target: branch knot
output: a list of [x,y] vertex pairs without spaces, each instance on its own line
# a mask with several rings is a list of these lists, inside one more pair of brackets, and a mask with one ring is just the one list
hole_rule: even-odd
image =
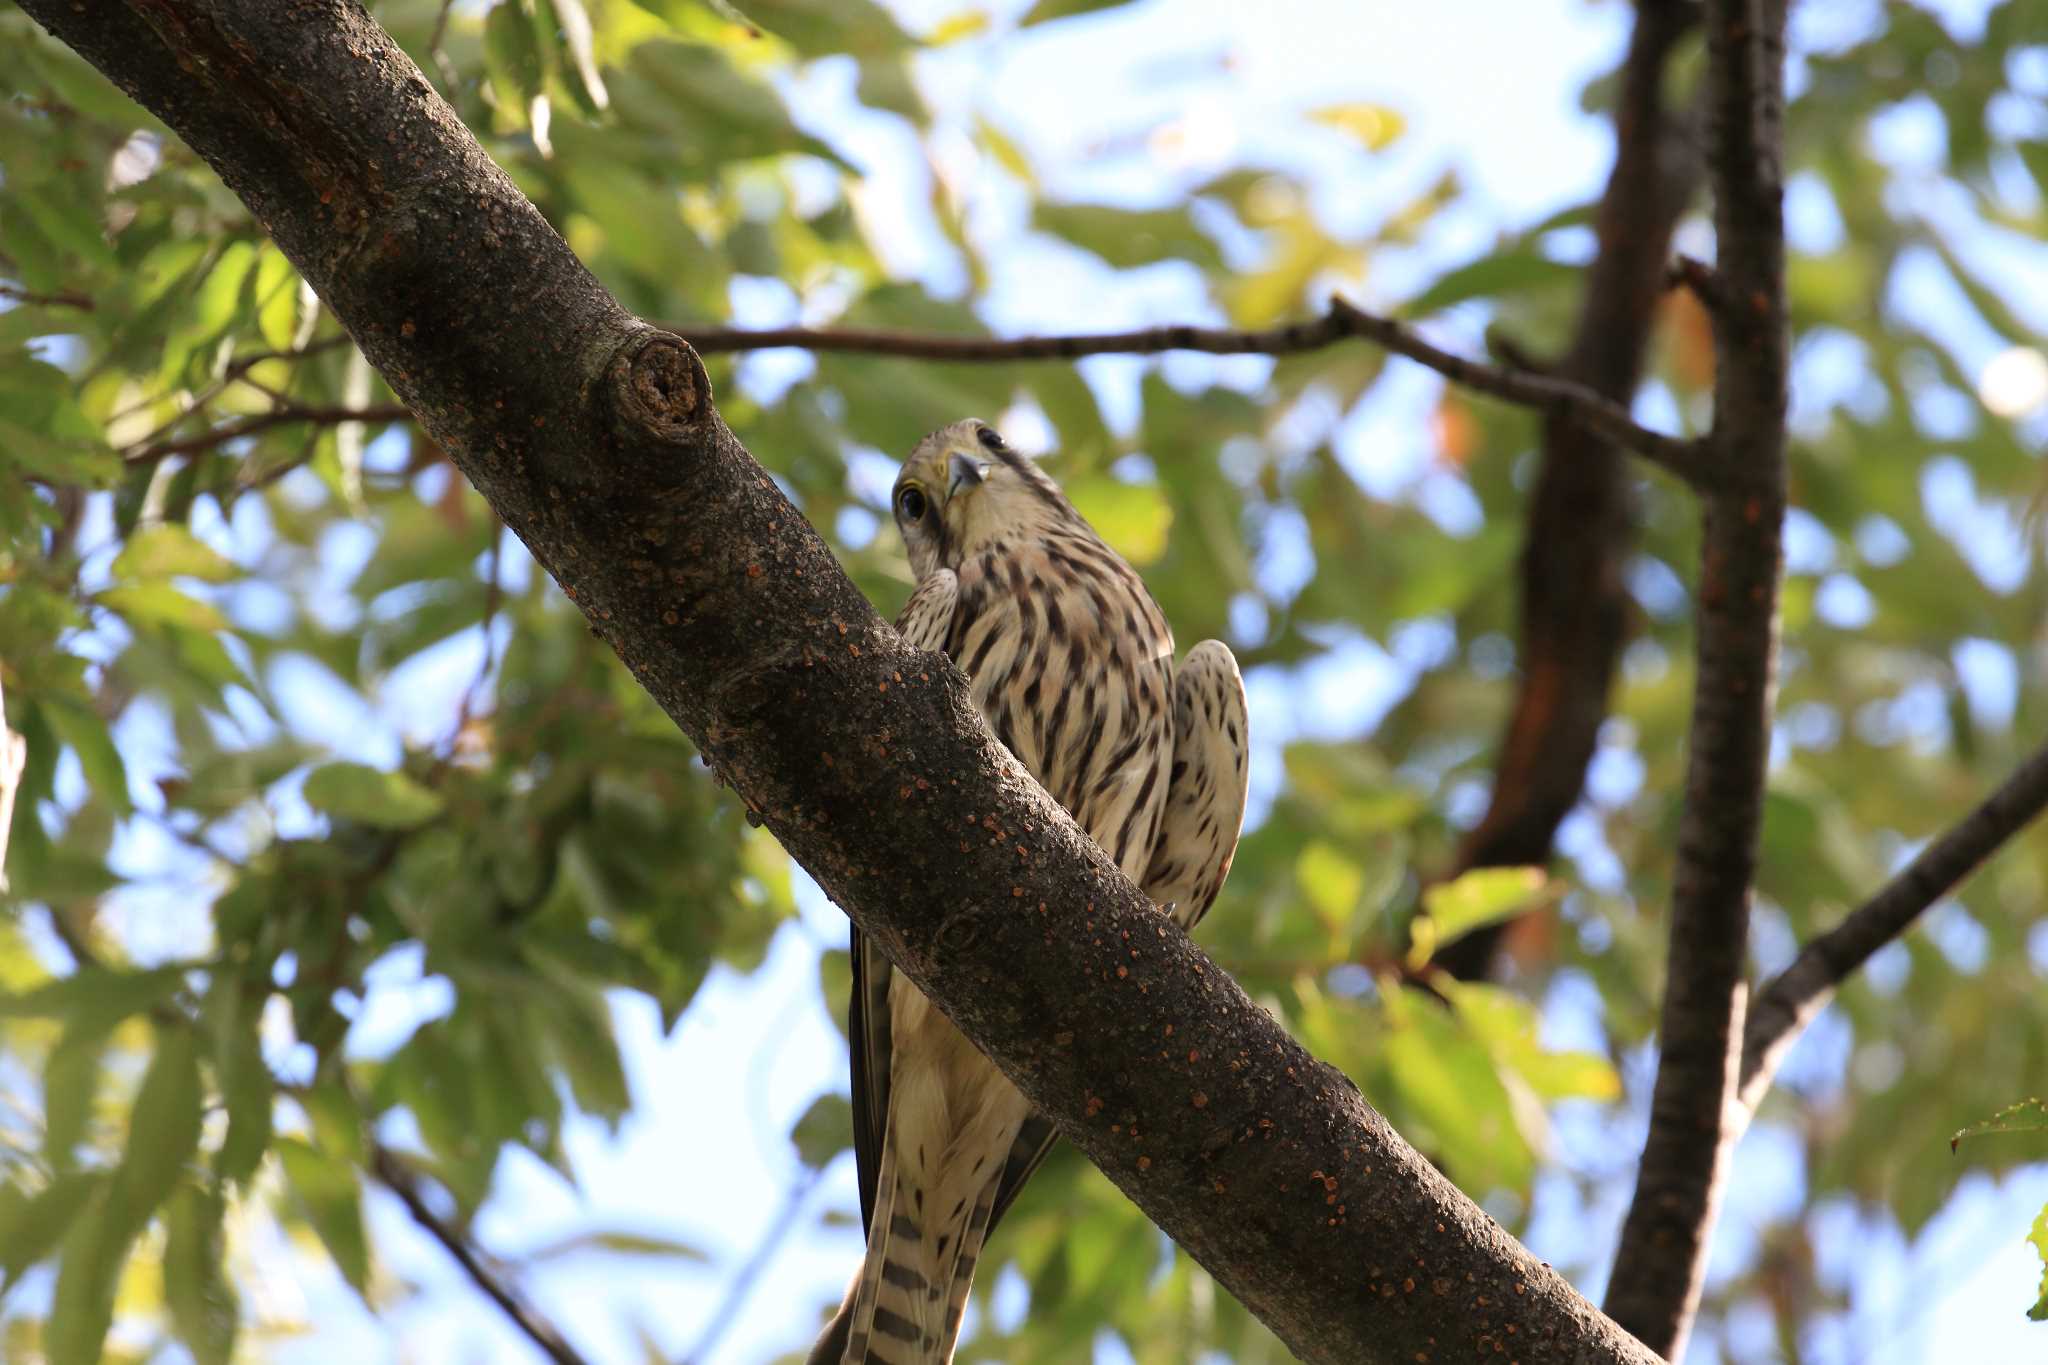
[[662,440],[683,440],[712,413],[712,389],[700,356],[686,340],[663,333],[650,333],[631,353],[624,353],[612,369],[620,414]]

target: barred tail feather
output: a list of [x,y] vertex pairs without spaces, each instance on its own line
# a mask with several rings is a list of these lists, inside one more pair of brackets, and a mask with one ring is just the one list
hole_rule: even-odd
[[984,1181],[971,1206],[956,1201],[951,1217],[931,1219],[932,1227],[920,1226],[919,1211],[926,1204],[900,1179],[892,1134],[885,1136],[866,1258],[843,1306],[808,1357],[808,1365],[944,1365],[952,1359],[975,1270],[993,1210],[997,1180]]
[[909,1207],[914,1203],[898,1178],[894,1132],[885,1133],[866,1258],[850,1299],[849,1325],[843,1359],[846,1365],[922,1365],[929,1357],[924,1343],[937,1335],[925,1327],[929,1283],[924,1271],[923,1232]]

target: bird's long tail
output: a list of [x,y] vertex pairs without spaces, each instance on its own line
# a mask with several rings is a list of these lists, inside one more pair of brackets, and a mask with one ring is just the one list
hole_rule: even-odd
[[951,1361],[980,1252],[988,1229],[998,1180],[993,1172],[964,1194],[934,1187],[928,1195],[916,1185],[917,1174],[899,1168],[892,1130],[885,1138],[865,1261],[844,1305],[809,1356],[809,1365],[944,1365]]

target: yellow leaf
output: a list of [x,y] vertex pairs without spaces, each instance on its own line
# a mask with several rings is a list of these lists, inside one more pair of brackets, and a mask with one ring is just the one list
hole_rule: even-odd
[[1098,533],[1133,565],[1141,567],[1158,559],[1165,551],[1173,517],[1172,507],[1157,485],[1127,483],[1103,474],[1076,480],[1066,490],[1071,501]]
[[1365,103],[1347,103],[1314,110],[1309,115],[1311,120],[1347,134],[1362,144],[1369,151],[1380,151],[1397,139],[1405,129],[1405,120],[1399,112],[1384,106]]

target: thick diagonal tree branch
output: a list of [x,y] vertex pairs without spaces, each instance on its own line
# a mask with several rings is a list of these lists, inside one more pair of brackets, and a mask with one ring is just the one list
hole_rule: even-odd
[[[1520,568],[1519,687],[1499,748],[1488,811],[1461,843],[1453,870],[1544,863],[1549,857],[1557,828],[1580,797],[1627,635],[1629,601],[1623,572],[1634,534],[1629,470],[1612,436],[1562,413],[1544,426],[1539,468],[1528,510]],[[1695,196],[1702,166],[1692,117],[1670,109],[1664,87],[1673,52],[1699,18],[1696,0],[1640,0],[1615,112],[1616,157],[1595,221],[1599,252],[1588,269],[1575,334],[1557,374],[1626,407],[1641,381],[1644,359],[1663,297],[1673,230]],[[1495,923],[1443,947],[1435,960],[1458,977],[1487,976],[1508,925]]]
[[1666,1358],[1681,1356],[1697,1308],[1710,1236],[1740,1120],[1735,1097],[1742,1051],[1747,930],[1765,780],[1776,651],[1781,522],[1784,514],[1788,344],[1782,223],[1784,0],[1710,0],[1704,16],[1708,46],[1709,172],[1715,203],[1717,271],[1715,418],[1710,440],[1718,461],[1747,468],[1753,480],[1747,489],[1706,498],[1697,602],[1697,672],[1669,930],[1658,1070],[1635,1194],[1624,1224],[1607,1302],[1615,1318]]
[[1097,1165],[1306,1360],[1648,1361],[1651,1357],[1409,1149],[1343,1077],[1305,1052],[1133,887],[989,735],[959,674],[938,657],[908,650],[846,578],[822,541],[721,422],[695,352],[624,313],[477,145],[410,60],[350,0],[25,0],[24,8],[164,120],[241,196],[419,420],[713,765],[815,879]]
[[1881,948],[1906,932],[1925,910],[1974,872],[1977,866],[2048,808],[2048,745],[2036,751],[1964,819],[1925,847],[1891,882],[1828,931],[1809,942],[1790,965],[1759,990],[1747,1014],[1739,1093],[1744,1112],[1753,1114],[1792,1044],[1832,998],[1836,988]]

